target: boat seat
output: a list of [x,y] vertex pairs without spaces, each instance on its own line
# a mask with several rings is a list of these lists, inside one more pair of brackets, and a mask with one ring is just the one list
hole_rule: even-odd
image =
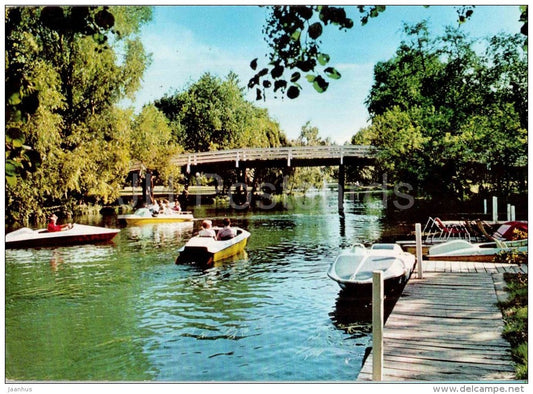
[[354,272],[355,267],[358,261],[352,257],[354,256],[346,255],[348,256],[341,256],[338,260],[335,265],[335,272],[339,278],[346,279],[350,278]]

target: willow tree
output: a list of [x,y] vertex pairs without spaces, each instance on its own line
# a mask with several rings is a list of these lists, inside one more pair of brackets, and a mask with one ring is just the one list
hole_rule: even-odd
[[[139,27],[151,18],[151,7],[89,7],[6,7],[6,124],[6,141],[7,159],[6,163],[7,197],[6,210],[8,218],[23,220],[34,214],[39,215],[44,207],[73,204],[81,200],[109,202],[118,196],[119,186],[128,168],[131,111],[120,109],[117,105],[123,98],[132,96],[140,85],[141,78],[149,60],[139,39]],[[38,160],[40,165],[31,165]]]
[[172,164],[169,160],[176,154],[180,153],[184,150],[176,141],[174,137],[167,117],[153,105],[147,105],[142,108],[140,113],[134,117],[131,136],[131,159],[142,164],[143,167],[151,172],[157,171],[158,177],[158,182],[167,185],[172,184],[174,180],[179,180],[181,169]]

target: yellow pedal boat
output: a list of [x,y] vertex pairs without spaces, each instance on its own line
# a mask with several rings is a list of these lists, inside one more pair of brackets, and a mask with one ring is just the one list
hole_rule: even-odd
[[192,221],[194,217],[191,211],[184,211],[169,213],[165,213],[153,215],[148,209],[144,208],[140,208],[132,214],[124,215],[120,215],[116,218],[123,220],[125,220],[128,225],[134,225],[134,226],[146,224],[171,223],[174,222],[183,222]]
[[[233,227],[236,231],[236,236],[226,240],[216,240],[212,237],[206,237],[196,236],[191,238],[180,251],[178,258],[176,260],[176,264],[193,262],[202,265],[212,265],[214,262],[228,258],[243,251],[251,234],[247,231],[237,227]],[[216,233],[221,228],[214,228]]]

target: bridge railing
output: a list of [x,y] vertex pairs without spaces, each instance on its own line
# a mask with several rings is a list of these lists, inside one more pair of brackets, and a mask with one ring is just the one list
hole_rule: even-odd
[[331,145],[329,146],[301,146],[270,148],[244,148],[219,151],[213,151],[193,153],[186,153],[174,156],[171,160],[171,163],[178,166],[187,166],[187,167],[204,164],[235,161],[237,168],[240,161],[253,161],[286,159],[289,166],[292,159],[326,159],[339,158],[342,164],[343,157],[371,158],[375,157],[376,150],[373,146],[357,145]]

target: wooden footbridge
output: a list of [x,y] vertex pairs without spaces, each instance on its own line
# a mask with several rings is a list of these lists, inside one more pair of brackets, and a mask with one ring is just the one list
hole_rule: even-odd
[[173,157],[171,163],[183,168],[185,173],[190,173],[194,171],[216,169],[223,167],[236,168],[281,167],[324,166],[366,163],[373,162],[376,156],[377,149],[371,146],[357,145],[325,145],[321,146],[302,146],[267,148],[248,148],[180,154]]
[[259,148],[245,148],[226,150],[179,154],[171,158],[171,163],[182,168],[183,174],[193,174],[197,172],[217,173],[220,169],[241,169],[245,180],[246,169],[253,168],[279,168],[325,166],[339,166],[338,185],[338,202],[339,212],[343,211],[345,172],[345,164],[364,166],[372,164],[376,158],[377,150],[374,146],[356,145],[324,145],[320,146],[302,146]]

